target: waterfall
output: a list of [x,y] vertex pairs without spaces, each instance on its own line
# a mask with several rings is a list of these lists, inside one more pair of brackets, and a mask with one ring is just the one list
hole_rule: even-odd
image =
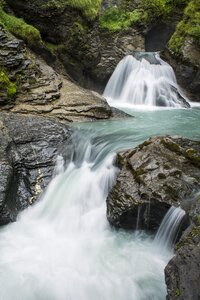
[[113,149],[120,148],[121,143],[127,140],[127,132],[117,140],[115,135],[108,134],[100,135],[100,129],[95,132],[93,123],[91,137],[86,131],[74,134],[74,152],[71,160],[66,167],[61,155],[58,159],[53,178],[40,201],[20,214],[18,221],[5,227],[0,230],[0,299],[15,300],[100,300],[140,300],[153,299],[158,300],[163,299],[166,292],[164,280],[164,268],[172,253],[155,255],[151,237],[144,233],[137,234],[113,230],[109,225],[106,218],[106,197],[115,180],[118,170],[114,165],[115,155]]
[[190,106],[186,99],[182,94],[176,80],[174,72],[171,66],[160,58],[158,53],[136,53],[134,58],[132,55],[128,55],[120,61],[112,75],[104,91],[103,95],[108,101],[111,106],[125,105],[165,106],[170,107],[188,107]]
[[181,223],[182,220],[185,215],[185,211],[183,210],[179,207],[174,207],[172,206],[168,211],[163,220],[155,237],[154,241],[156,245],[157,246],[162,249],[172,249],[173,246],[176,241],[176,240]]

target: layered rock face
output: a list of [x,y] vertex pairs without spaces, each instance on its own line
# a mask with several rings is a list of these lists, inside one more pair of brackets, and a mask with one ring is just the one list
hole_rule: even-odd
[[47,185],[51,178],[56,162],[57,156],[62,153],[65,157],[70,156],[71,151],[70,134],[68,126],[46,118],[34,116],[25,116],[18,114],[4,113],[0,113],[0,137],[1,141],[0,150],[0,180],[1,184],[0,197],[0,225],[5,224],[11,221],[14,221],[19,211],[32,204],[36,200]]
[[[121,32],[107,32],[99,28],[98,20],[91,21],[82,15],[79,10],[70,7],[66,5],[62,5],[62,1],[55,1],[55,5],[48,4],[49,1],[45,0],[41,5],[41,0],[37,0],[33,3],[29,1],[25,1],[19,0],[15,1],[9,0],[8,2],[13,10],[16,12],[17,16],[22,17],[28,22],[32,24],[39,29],[44,40],[52,43],[58,45],[57,50],[57,56],[62,63],[73,78],[83,86],[102,91],[109,77],[114,70],[117,64],[125,55],[129,54],[133,51],[144,51],[144,37],[135,29],[125,30]],[[105,7],[111,7],[115,2],[104,3]]]
[[5,94],[1,99],[0,104],[0,109],[20,113],[44,114],[43,115],[59,118],[59,120],[72,122],[73,121],[103,119],[107,119],[115,115],[104,99],[96,93],[82,88],[57,73],[41,59],[27,49],[24,43],[7,32],[0,26],[0,45],[1,49],[0,58],[0,67],[4,68],[9,75],[10,80],[17,83],[17,91],[15,95],[11,97]]

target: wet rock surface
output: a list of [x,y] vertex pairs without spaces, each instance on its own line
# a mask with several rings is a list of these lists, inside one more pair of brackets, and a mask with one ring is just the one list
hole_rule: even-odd
[[183,47],[182,57],[176,58],[170,51],[166,50],[162,54],[164,59],[168,61],[168,62],[173,68],[176,74],[177,80],[179,84],[184,92],[188,97],[191,100],[199,102],[200,100],[199,92],[200,88],[200,47],[198,46],[190,40],[186,42],[187,46]]
[[167,297],[168,300],[176,300],[174,299],[183,300],[187,299],[190,300],[196,300],[200,299],[200,288],[199,284],[200,272],[200,197],[196,196],[193,200],[193,204],[190,207],[190,211],[191,223],[190,227],[186,230],[178,244],[175,245],[176,254],[170,261],[165,269],[165,275],[167,287],[168,296]]
[[55,121],[36,116],[25,116],[18,114],[4,113],[0,113],[0,139],[1,137],[0,151],[0,225],[8,223],[15,220],[18,212],[35,202],[52,177],[53,172],[58,154],[63,153],[66,159],[71,153],[70,131],[67,125],[62,124]]
[[183,138],[161,137],[156,138],[152,138],[139,146],[133,150],[118,154],[118,162],[120,169],[119,175],[117,176],[116,183],[107,198],[107,216],[110,223],[115,226],[129,229],[138,227],[144,229],[156,230],[159,226],[163,217],[171,205],[180,205],[182,201],[200,189],[200,142],[192,141]]
[[186,212],[187,218],[182,228],[182,235],[179,241],[175,246],[175,255],[168,264],[165,270],[165,276],[167,287],[167,299],[170,300],[200,300],[200,294],[199,280],[200,276],[200,199],[199,195],[200,185],[200,142],[178,137],[171,137],[158,137],[152,138],[140,145],[135,149],[118,154],[118,163],[120,170],[115,185],[108,196],[107,201],[107,216],[110,223],[116,227],[129,228],[139,228],[149,230],[153,230],[157,229],[168,209],[172,205],[176,206],[180,205]]

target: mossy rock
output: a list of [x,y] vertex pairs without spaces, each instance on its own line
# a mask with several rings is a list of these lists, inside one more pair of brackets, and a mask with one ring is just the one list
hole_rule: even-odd
[[8,76],[4,71],[0,71],[0,94],[1,96],[5,96],[9,98],[15,98],[16,93],[17,91],[17,87],[15,83],[10,81],[10,80]]

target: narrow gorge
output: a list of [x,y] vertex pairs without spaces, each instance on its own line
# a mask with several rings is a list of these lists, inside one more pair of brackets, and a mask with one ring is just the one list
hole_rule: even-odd
[[0,0],[0,206],[0,300],[165,300],[200,300],[199,279],[200,275],[200,95],[200,5],[198,0],[105,0],[101,1],[77,0]]

